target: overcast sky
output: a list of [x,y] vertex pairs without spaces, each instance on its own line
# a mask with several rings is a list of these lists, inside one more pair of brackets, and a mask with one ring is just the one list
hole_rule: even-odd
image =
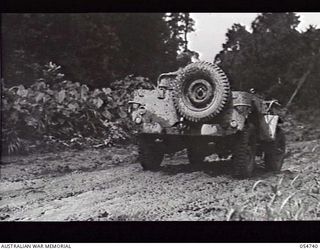
[[[207,61],[212,61],[217,53],[222,49],[222,45],[225,41],[226,37],[225,36],[227,29],[231,27],[235,23],[241,23],[249,28],[252,22],[259,13],[191,13],[191,17],[195,20],[195,31],[188,35],[189,43],[189,49],[194,50],[200,53],[200,59]],[[299,30],[303,30],[311,24],[316,25],[320,29],[320,12],[316,13],[299,13],[301,23],[298,27]]]

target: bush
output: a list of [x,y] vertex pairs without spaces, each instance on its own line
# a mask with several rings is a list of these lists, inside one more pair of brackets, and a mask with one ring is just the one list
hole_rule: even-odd
[[3,122],[2,126],[3,134],[2,139],[3,151],[9,153],[28,150],[28,145],[33,147],[43,145],[47,140],[58,141],[68,146],[75,143],[82,144],[86,141],[108,145],[126,140],[130,137],[130,120],[127,114],[127,103],[133,90],[140,87],[150,88],[151,85],[146,78],[129,76],[122,80],[111,84],[112,88],[93,89],[89,89],[87,85],[64,80],[64,75],[59,72],[60,67],[50,62],[43,70],[43,78],[38,79],[28,89],[21,85],[7,88],[3,85]]

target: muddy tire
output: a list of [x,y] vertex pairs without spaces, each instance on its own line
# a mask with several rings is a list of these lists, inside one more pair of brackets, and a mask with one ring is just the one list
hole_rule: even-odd
[[256,130],[253,124],[247,124],[245,128],[236,135],[232,158],[234,169],[235,167],[235,177],[242,178],[247,178],[251,176],[255,167],[256,145]]
[[144,171],[145,170],[155,171],[160,169],[160,166],[164,156],[164,153],[160,146],[154,142],[151,142],[147,140],[140,139],[139,144],[138,142],[139,156],[139,161]]
[[207,62],[195,62],[187,66],[178,74],[175,86],[174,85],[173,98],[174,104],[179,114],[186,118],[188,120],[194,122],[201,122],[209,120],[219,114],[225,106],[230,95],[230,84],[225,74],[217,65]]
[[276,132],[276,136],[274,141],[272,142],[266,143],[264,147],[264,156],[265,168],[270,171],[280,171],[282,167],[285,156],[285,152],[286,142],[284,133],[280,127],[278,127]]

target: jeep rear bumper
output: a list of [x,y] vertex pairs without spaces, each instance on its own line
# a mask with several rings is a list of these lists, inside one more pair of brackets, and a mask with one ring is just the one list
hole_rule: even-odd
[[213,137],[211,136],[219,137],[226,136],[237,133],[237,128],[230,128],[226,129],[222,128],[219,124],[203,124],[199,126],[196,128],[191,129],[187,129],[184,125],[180,124],[176,126],[171,127],[167,128],[162,127],[159,123],[155,122],[151,123],[143,123],[141,127],[141,133],[147,134],[166,135],[182,135],[187,136],[185,135],[196,136],[206,136]]
[[137,139],[145,142],[153,144],[157,144],[162,151],[166,153],[171,153],[176,152],[185,148],[191,147],[195,145],[207,145],[207,149],[210,150],[211,154],[216,151],[214,149],[216,146],[227,145],[227,141],[232,142],[233,135],[225,136],[226,137],[216,136],[201,135],[183,134],[178,135],[176,134],[158,134],[142,133],[138,135]]

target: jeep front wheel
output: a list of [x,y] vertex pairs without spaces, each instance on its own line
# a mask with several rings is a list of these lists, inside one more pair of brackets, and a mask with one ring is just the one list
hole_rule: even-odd
[[236,135],[232,157],[234,166],[236,171],[235,175],[236,177],[245,178],[250,177],[252,174],[255,166],[256,146],[256,133],[254,125],[248,123],[245,128]]

